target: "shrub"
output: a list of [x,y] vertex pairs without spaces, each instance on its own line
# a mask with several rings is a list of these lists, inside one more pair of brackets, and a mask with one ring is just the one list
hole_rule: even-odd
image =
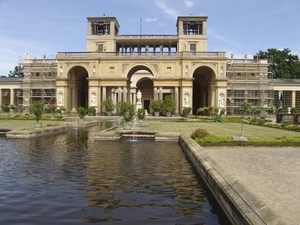
[[190,137],[194,139],[198,138],[200,139],[210,134],[205,130],[203,129],[198,128],[200,129],[197,129],[192,133]]
[[298,113],[298,109],[294,107],[292,108],[291,109],[291,113],[293,114],[297,114]]
[[214,122],[223,122],[223,118],[222,115],[216,115],[213,119]]

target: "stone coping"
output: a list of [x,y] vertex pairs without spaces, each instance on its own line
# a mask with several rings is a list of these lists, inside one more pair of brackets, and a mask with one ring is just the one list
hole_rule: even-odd
[[45,126],[41,128],[31,129],[30,130],[24,129],[17,129],[9,131],[6,132],[6,138],[15,139],[28,139],[33,138],[50,135],[64,132],[72,128],[83,128],[88,127],[95,126],[99,124],[99,121],[87,121],[79,122],[75,124],[74,121],[72,122],[65,122],[62,124],[48,124]]
[[94,134],[94,140],[118,140],[122,138],[137,138],[135,139],[142,138],[146,138],[153,139],[156,141],[174,141],[178,142],[180,134],[181,133],[173,132],[163,132],[148,130],[143,130],[144,127],[149,126],[148,124],[137,124],[136,127],[135,127],[130,130],[125,130],[124,131],[122,127],[114,127],[95,133]]

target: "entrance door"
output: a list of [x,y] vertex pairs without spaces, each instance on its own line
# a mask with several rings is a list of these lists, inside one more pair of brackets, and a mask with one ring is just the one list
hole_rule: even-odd
[[150,113],[150,100],[144,100],[143,104],[144,102],[143,106],[144,104],[144,109],[147,110],[148,113]]

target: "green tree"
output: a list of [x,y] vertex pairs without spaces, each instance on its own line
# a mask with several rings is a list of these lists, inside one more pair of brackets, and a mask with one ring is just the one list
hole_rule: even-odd
[[271,62],[270,71],[268,72],[272,72],[273,76],[273,78],[280,79],[300,79],[300,63],[298,55],[294,55],[290,53],[292,52],[287,48],[281,50],[273,48],[269,48],[266,52],[260,50],[259,53],[256,54],[255,58],[265,59],[269,59]]
[[20,66],[15,66],[14,71],[9,71],[8,77],[16,78],[20,78],[23,77],[23,67],[19,65]]

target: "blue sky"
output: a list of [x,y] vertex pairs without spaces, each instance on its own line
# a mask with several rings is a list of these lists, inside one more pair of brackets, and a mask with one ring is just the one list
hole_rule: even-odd
[[297,56],[300,52],[300,0],[294,0],[58,0],[0,0],[0,75],[6,75],[24,58],[24,51],[28,52],[30,57],[41,58],[44,53],[49,58],[55,58],[57,52],[71,51],[86,51],[86,27],[87,17],[105,16],[115,16],[120,24],[120,34],[140,34],[140,19],[142,19],[142,34],[176,34],[176,22],[177,16],[186,15],[195,15],[208,16],[208,51],[226,51],[227,55],[234,54],[235,58],[242,58],[245,53],[251,57],[261,50],[266,52],[268,48],[275,48],[279,49],[288,48]]

